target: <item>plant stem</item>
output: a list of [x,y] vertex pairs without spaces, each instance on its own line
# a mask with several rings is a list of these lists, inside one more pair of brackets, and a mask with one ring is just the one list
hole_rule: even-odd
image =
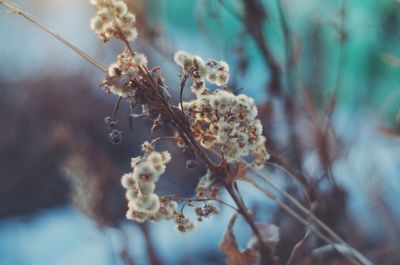
[[289,194],[267,177],[261,173],[256,169],[252,166],[250,164],[246,163],[251,171],[257,176],[264,180],[280,193],[288,200],[292,203],[302,212],[310,216],[311,220],[321,227],[325,232],[335,240],[350,249],[353,253],[354,257],[356,257],[362,264],[367,265],[372,265],[374,264],[370,261],[362,254],[357,250],[352,247],[346,242],[336,233],[328,226],[312,213],[305,207],[295,198]]
[[104,73],[106,73],[108,68],[99,61],[85,52],[80,49],[65,39],[42,24],[35,18],[27,12],[23,10],[13,3],[7,0],[0,0],[0,4],[2,4],[8,9],[14,13],[21,16],[26,19],[52,36],[71,49],[86,60],[93,65],[98,69]]

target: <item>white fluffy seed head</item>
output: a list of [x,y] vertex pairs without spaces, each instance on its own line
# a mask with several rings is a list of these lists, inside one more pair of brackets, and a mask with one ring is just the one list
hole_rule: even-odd
[[147,160],[147,161],[153,165],[160,165],[164,164],[163,161],[163,157],[161,153],[157,152],[152,152],[152,153],[148,155]]
[[123,175],[121,179],[121,185],[126,189],[127,189],[135,187],[136,183],[136,181],[131,173],[127,173]]
[[138,198],[134,200],[129,202],[128,206],[131,208],[136,209],[134,210],[150,213],[154,213],[158,211],[160,206],[160,204],[159,197],[155,194],[151,194],[149,195],[139,196]]
[[[196,100],[184,103],[184,108],[185,114],[191,118],[191,126],[195,139],[199,139],[201,144],[206,148],[218,150],[222,151],[227,159],[232,162],[251,154],[258,164],[267,159],[268,153],[262,143],[262,124],[257,118],[257,109],[253,99],[244,95],[234,95],[232,92],[225,89],[218,89],[212,92],[207,91],[204,95],[198,96]],[[209,67],[215,69],[216,62],[210,62]],[[227,67],[222,65],[223,70]]]
[[185,67],[185,65],[191,64],[193,60],[193,56],[190,54],[184,51],[180,51],[182,50],[178,51],[174,54],[174,60],[179,66],[184,67]]
[[134,176],[137,181],[157,182],[159,178],[160,174],[160,173],[156,171],[156,170],[151,164],[146,161],[140,164],[139,167],[135,168],[134,172]]
[[127,40],[132,41],[137,38],[138,34],[138,33],[136,28],[126,28],[122,30]]
[[133,208],[129,208],[126,214],[126,218],[130,220],[137,221],[135,222],[141,223],[145,222],[148,218],[148,213],[134,210]]
[[140,53],[136,52],[132,58],[133,63],[137,65],[145,65],[146,67],[148,60],[147,62],[147,57],[142,53]]
[[138,157],[131,158],[131,166],[132,168],[136,168],[140,163],[142,161],[142,157],[138,156]]
[[142,195],[149,195],[153,193],[155,189],[155,184],[153,182],[145,181],[141,181],[137,183],[140,191]]
[[121,17],[125,15],[127,13],[128,9],[126,3],[123,1],[118,1],[114,3],[114,7],[116,16]]
[[172,157],[171,158],[171,154],[167,151],[164,151],[161,153],[163,162],[165,164],[170,162]]
[[125,194],[126,199],[129,201],[133,201],[138,198],[140,194],[139,193],[139,189],[137,188],[130,188],[132,189],[127,189],[126,193]]
[[135,24],[136,19],[135,15],[131,13],[128,13],[124,15],[121,19],[122,23],[127,24],[133,25],[134,22]]
[[98,16],[96,16],[92,18],[90,22],[90,27],[93,31],[98,32],[102,31],[104,25],[104,21]]
[[135,16],[129,12],[126,4],[124,1],[116,0],[91,0],[91,3],[97,7],[97,13],[95,17],[91,22],[91,28],[98,36],[103,42],[107,42],[113,37],[121,39],[125,38],[129,40],[134,40],[137,36],[137,31],[134,25],[135,20]]

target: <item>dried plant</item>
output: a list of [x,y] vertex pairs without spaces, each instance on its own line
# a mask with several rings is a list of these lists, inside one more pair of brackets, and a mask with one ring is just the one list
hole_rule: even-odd
[[[259,171],[270,157],[257,108],[253,99],[243,94],[238,94],[227,86],[229,78],[229,67],[226,62],[212,59],[207,60],[184,51],[175,52],[174,60],[180,69],[179,101],[177,105],[171,104],[171,95],[159,66],[149,68],[146,56],[133,48],[132,43],[136,37],[135,18],[122,0],[91,0],[97,11],[90,24],[91,28],[104,43],[114,38],[125,43],[125,50],[118,55],[115,62],[107,67],[42,25],[30,15],[7,0],[0,0],[1,4],[45,30],[71,48],[99,69],[106,75],[101,85],[106,93],[118,96],[114,112],[111,117],[106,117],[105,122],[110,131],[109,137],[111,142],[117,144],[121,143],[123,135],[119,125],[118,114],[120,104],[125,102],[131,109],[130,119],[142,118],[151,120],[153,124],[150,135],[157,130],[173,131],[170,135],[150,139],[142,144],[142,155],[131,159],[132,171],[123,175],[121,179],[122,186],[126,189],[126,197],[128,204],[127,218],[136,222],[171,220],[179,232],[187,232],[195,228],[196,223],[219,213],[218,205],[231,207],[245,220],[254,234],[245,250],[241,251],[237,244],[232,228],[237,216],[232,217],[221,245],[221,249],[227,256],[227,265],[274,264],[281,263],[276,255],[276,244],[279,240],[279,231],[275,225],[258,225],[239,192],[238,181],[249,183],[253,188],[262,192],[289,214],[337,251],[354,263],[372,264],[369,260],[349,245],[306,207]],[[193,196],[189,198],[176,194],[159,195],[155,193],[156,183],[165,171],[168,164],[174,158],[169,151],[156,149],[159,141],[173,141],[177,147],[191,156],[186,162],[185,167],[193,168],[201,164],[207,168],[207,173],[201,177]],[[245,1],[246,25],[262,50],[266,62],[274,72],[274,78],[269,85],[269,89],[277,94],[282,93],[280,85],[280,71],[266,44],[259,23],[267,18],[258,5],[258,1]],[[286,201],[280,200],[257,180],[267,182],[284,197]],[[194,100],[184,102],[183,93],[188,84],[195,96]],[[295,108],[287,98],[288,120],[293,119]],[[229,194],[234,206],[223,200],[222,193]],[[192,210],[197,217],[197,221],[189,219],[188,208]],[[70,168],[76,168],[77,160],[70,160]],[[208,89],[207,84],[217,85],[217,90]],[[288,66],[291,58],[288,54]]]

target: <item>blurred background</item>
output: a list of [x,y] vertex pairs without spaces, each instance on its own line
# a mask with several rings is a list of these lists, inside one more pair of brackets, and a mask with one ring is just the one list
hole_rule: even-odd
[[[348,242],[377,264],[399,264],[400,256],[400,108],[400,2],[393,1],[353,0],[349,1],[287,0],[276,1],[256,0],[151,0],[133,1],[127,0],[130,10],[136,14],[139,37],[132,45],[148,56],[150,67],[161,66],[172,94],[178,93],[178,68],[172,61],[174,51],[182,49],[206,58],[227,60],[231,69],[230,88],[255,97],[268,141],[267,146],[273,156],[262,171],[306,205],[305,191],[311,200],[314,212]],[[132,131],[129,127],[129,106],[123,105],[119,114],[123,135],[123,143],[119,145],[110,144],[104,118],[112,113],[116,98],[107,94],[98,86],[104,78],[100,72],[63,45],[19,16],[0,7],[0,265],[51,264],[223,264],[225,256],[217,249],[232,211],[223,208],[220,215],[203,221],[192,233],[178,234],[170,222],[138,225],[125,220],[126,203],[119,176],[130,170],[130,158],[139,155],[141,142],[149,138],[150,121],[135,120]],[[95,11],[88,1],[72,0],[17,0],[17,4],[32,14],[54,31],[106,64],[111,64],[124,46],[116,41],[103,46],[89,27],[89,22]],[[282,264],[286,264],[294,245],[302,239],[306,229],[270,201],[244,185],[241,192],[258,220],[279,225],[281,236],[276,252]],[[175,159],[157,185],[157,193],[191,196],[198,180],[205,172],[205,168],[189,169],[184,168],[186,158],[174,145],[165,143],[162,147],[171,150]],[[240,245],[244,248],[251,232],[243,221],[234,226]],[[322,257],[318,264],[351,264],[339,255]],[[324,244],[312,235],[307,241],[308,254]],[[310,264],[309,255],[305,255],[297,264]],[[184,97],[189,100],[192,96],[188,91]]]

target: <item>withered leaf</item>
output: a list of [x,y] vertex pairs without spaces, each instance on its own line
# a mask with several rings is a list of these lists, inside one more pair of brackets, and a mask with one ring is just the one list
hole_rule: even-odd
[[257,251],[249,248],[244,250],[240,250],[237,243],[236,238],[233,232],[233,226],[237,218],[237,212],[231,218],[222,241],[220,245],[220,250],[226,254],[227,258],[225,261],[227,265],[254,265],[258,264],[259,258]]

